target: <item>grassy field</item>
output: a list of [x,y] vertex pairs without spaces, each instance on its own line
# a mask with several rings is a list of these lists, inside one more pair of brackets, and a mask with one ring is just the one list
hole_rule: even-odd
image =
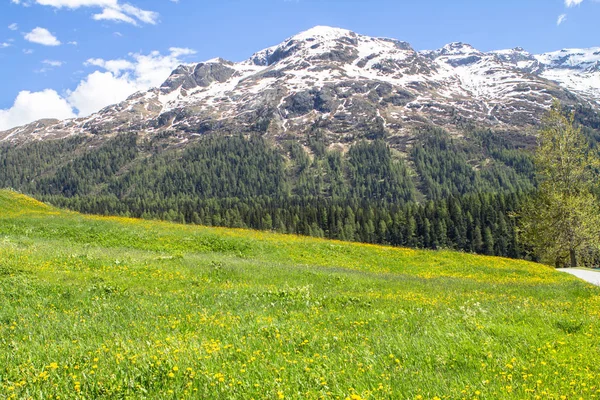
[[446,252],[417,251],[240,230],[197,227],[119,218],[92,217],[56,210],[19,194],[0,190],[0,399],[150,398],[157,399],[504,399],[509,398],[592,399],[600,396],[600,289],[544,266],[526,262]]

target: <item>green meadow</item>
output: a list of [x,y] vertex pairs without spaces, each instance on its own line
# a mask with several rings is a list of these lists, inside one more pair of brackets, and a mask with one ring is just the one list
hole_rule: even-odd
[[446,251],[420,251],[242,230],[214,228],[108,217],[96,217],[58,210],[14,192],[0,190],[0,399],[510,399],[592,399],[600,397],[600,289],[540,264]]

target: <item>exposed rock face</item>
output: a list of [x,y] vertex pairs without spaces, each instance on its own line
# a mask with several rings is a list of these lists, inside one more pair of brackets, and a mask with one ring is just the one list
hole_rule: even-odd
[[110,135],[127,131],[137,131],[149,136],[170,132],[184,142],[191,136],[211,131],[224,132],[256,132],[277,138],[299,136],[317,126],[337,141],[349,141],[361,136],[384,133],[390,137],[411,135],[415,126],[430,124],[442,126],[452,132],[465,124],[508,130],[520,130],[537,124],[554,97],[568,103],[587,103],[596,108],[600,101],[600,49],[562,51],[535,56],[519,48],[485,53],[463,43],[451,43],[438,50],[417,52],[407,43],[392,39],[366,37],[343,29],[317,27],[293,37],[276,46],[261,51],[239,64],[217,59],[193,65],[182,65],[176,69],[160,88],[134,94],[122,103],[110,106],[87,118],[62,121],[43,121],[0,133],[0,142],[20,142],[76,135]]
[[208,87],[214,82],[223,83],[230,79],[236,70],[227,66],[233,64],[219,58],[216,62],[199,63],[195,67],[185,66],[178,67],[161,87],[162,93],[168,93],[175,89],[180,88],[187,90],[193,89],[199,87]]

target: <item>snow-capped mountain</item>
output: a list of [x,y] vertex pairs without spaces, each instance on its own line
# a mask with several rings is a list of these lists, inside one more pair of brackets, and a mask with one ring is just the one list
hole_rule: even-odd
[[559,51],[535,55],[531,54],[520,48],[493,52],[499,56],[503,61],[511,64],[524,71],[532,73],[552,81],[558,82],[561,86],[581,95],[594,99],[597,103],[600,99],[600,47],[586,49],[564,49]]
[[237,63],[219,59],[178,67],[161,87],[133,95],[122,103],[110,106],[87,118],[59,121],[46,120],[0,133],[0,141],[20,142],[33,139],[56,138],[72,135],[108,135],[120,132],[135,131],[149,136],[166,133],[180,143],[207,132],[257,132],[277,138],[296,136],[315,128],[321,129],[338,141],[349,141],[367,135],[410,136],[415,126],[428,125],[442,126],[451,131],[458,131],[467,124],[507,130],[520,129],[537,124],[554,97],[566,103],[585,103],[597,108],[600,103],[600,49],[569,50],[533,56],[520,48],[486,53],[462,43],[451,43],[436,51],[415,51],[408,43],[392,39],[363,36],[347,30],[327,27],[316,27],[290,38],[278,45],[258,52],[247,60]]

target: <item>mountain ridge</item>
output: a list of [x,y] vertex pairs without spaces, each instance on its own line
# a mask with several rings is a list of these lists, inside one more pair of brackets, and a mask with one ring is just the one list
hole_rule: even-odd
[[293,36],[276,45],[255,53],[249,59],[237,63],[218,58],[199,63],[178,66],[160,87],[133,94],[121,103],[111,105],[88,117],[62,121],[43,120],[0,133],[0,142],[18,143],[80,135],[112,135],[121,132],[135,131],[151,136],[170,132],[181,144],[206,132],[261,133],[275,138],[292,135],[300,135],[316,126],[330,134],[334,141],[343,142],[370,135],[409,136],[415,127],[432,124],[455,132],[457,126],[469,124],[504,130],[522,130],[537,124],[554,97],[568,104],[585,104],[598,110],[600,98],[600,48],[563,50],[535,56],[519,48],[484,53],[465,43],[455,42],[433,51],[415,51],[408,42],[387,38],[374,38],[343,29],[319,26]]

